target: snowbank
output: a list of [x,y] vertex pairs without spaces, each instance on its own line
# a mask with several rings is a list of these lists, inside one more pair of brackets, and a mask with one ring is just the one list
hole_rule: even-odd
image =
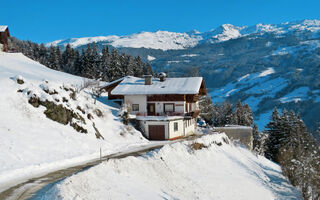
[[[78,93],[75,100],[70,97],[71,91],[66,91],[63,87],[70,87],[77,88],[77,85],[83,84],[83,78],[52,70],[30,59],[19,53],[2,53],[0,57],[0,147],[0,192],[9,186],[29,177],[82,162],[99,157],[99,150],[101,147],[104,155],[133,148],[143,144],[149,144],[149,142],[142,137],[141,133],[129,128],[125,127],[115,115],[117,109],[111,106],[111,102],[107,101],[105,97],[100,98],[95,105],[90,93],[92,90],[83,90]],[[71,110],[84,119],[85,123],[79,124],[89,131],[87,134],[78,132],[68,124],[64,125],[47,118],[44,112],[46,108],[44,106],[34,107],[28,101],[34,94],[43,101],[50,101],[57,105],[61,105]],[[93,123],[105,139],[97,140],[94,129]],[[103,116],[98,117],[93,110],[100,109]],[[90,119],[87,116],[90,112],[94,118]],[[20,84],[16,81],[19,79],[23,80]],[[78,105],[81,110],[77,109]]]
[[299,199],[299,193],[293,187],[289,185],[286,179],[281,175],[281,171],[279,166],[262,157],[254,155],[246,149],[232,145],[223,133],[222,134],[206,135],[196,140],[196,142],[186,141],[168,145],[157,151],[152,152],[140,157],[129,157],[117,160],[110,160],[81,173],[72,176],[55,185],[46,192],[42,198],[47,199],[105,199],[106,197],[110,199],[185,199],[242,199],[246,200],[253,199]]

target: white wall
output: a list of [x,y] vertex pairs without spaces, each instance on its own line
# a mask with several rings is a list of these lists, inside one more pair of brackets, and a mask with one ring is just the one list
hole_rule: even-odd
[[[184,133],[185,128],[184,125],[184,120],[182,119],[178,120],[170,121],[140,121],[141,127],[142,127],[144,131],[144,135],[148,138],[149,138],[149,125],[164,125],[165,127],[165,138],[166,140],[182,136],[186,135]],[[189,135],[193,134],[193,133],[192,126],[193,128],[194,130],[194,125],[188,127],[190,131],[189,130]],[[178,124],[178,131],[174,131],[174,123],[177,122]]]
[[188,126],[188,120],[184,120],[185,132],[185,136],[191,135],[194,134],[195,128],[195,120],[194,118],[190,119],[189,124]]
[[[164,101],[166,102],[160,101],[148,101],[148,103],[155,103],[156,107],[156,113],[163,114],[163,109],[164,103],[174,103],[175,105],[175,112],[178,112],[185,113],[185,102],[183,101]],[[181,105],[182,106],[177,106],[177,105]]]
[[132,104],[139,104],[139,111],[131,111],[131,114],[142,113],[146,113],[147,111],[147,102],[146,104],[147,100],[146,95],[125,95],[124,98],[124,103],[130,106],[131,108]]
[[[183,119],[179,119],[181,120],[170,121],[169,124],[169,134],[170,132],[169,137],[170,139],[173,138],[181,136],[184,136],[184,128]],[[178,124],[178,131],[174,131],[174,123],[177,122]]]
[[149,137],[149,125],[164,125],[165,127],[165,139],[168,140],[169,138],[169,131],[168,133],[169,127],[168,129],[169,125],[169,122],[167,121],[142,121],[139,123],[143,126],[145,133],[145,135],[148,139]]

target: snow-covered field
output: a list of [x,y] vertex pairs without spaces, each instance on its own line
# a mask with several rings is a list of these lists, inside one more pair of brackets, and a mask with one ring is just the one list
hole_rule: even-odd
[[[95,105],[89,90],[83,90],[77,94],[76,100],[72,100],[68,92],[63,89],[64,86],[79,85],[83,84],[83,79],[75,76],[49,69],[19,53],[0,53],[0,171],[0,192],[10,186],[29,177],[33,176],[80,163],[99,157],[99,150],[102,148],[103,155],[135,148],[142,145],[147,145],[151,143],[143,138],[140,132],[125,127],[120,121],[116,115],[117,109],[109,105],[112,103],[103,98],[99,99]],[[44,113],[45,107],[41,106],[37,108],[28,103],[28,99],[33,95],[37,95],[41,100],[49,100],[58,105],[63,105],[74,111],[85,119],[86,124],[82,123],[82,126],[88,130],[87,134],[78,132],[68,124],[64,125],[47,118]],[[93,123],[105,139],[96,139]],[[56,90],[58,94],[48,95],[43,89]],[[94,110],[98,109],[102,111],[103,117],[98,117]],[[16,82],[17,77],[21,78],[25,81],[21,85]],[[89,120],[86,115],[92,113],[93,119]],[[76,109],[77,105],[83,109],[84,113]],[[64,102],[61,96],[65,97],[68,102]]]
[[83,172],[74,175],[58,183],[44,193],[43,199],[149,199],[222,199],[226,200],[231,199],[244,200],[257,199],[261,200],[280,199],[300,199],[300,195],[298,191],[291,186],[286,179],[282,176],[280,167],[274,163],[260,156],[256,156],[246,149],[232,144],[224,134],[215,134],[213,135],[206,135],[196,140],[196,142],[205,146],[204,148],[196,150],[191,147],[194,141],[187,141],[166,145],[162,149],[151,152],[139,157],[129,157],[117,160],[110,160]]

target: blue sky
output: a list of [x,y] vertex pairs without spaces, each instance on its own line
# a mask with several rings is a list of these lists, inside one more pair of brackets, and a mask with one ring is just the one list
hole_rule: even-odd
[[12,35],[20,39],[33,41],[38,43],[73,37],[80,37],[104,35],[125,35],[143,31],[150,31],[165,30],[179,32],[183,32],[196,29],[202,32],[215,28],[221,24],[230,23],[236,25],[253,25],[259,23],[269,23],[273,24],[288,21],[292,21],[306,19],[320,19],[320,0],[310,0],[222,0],[218,1],[212,0],[195,0],[191,1],[187,0],[161,0],[157,1],[151,0],[130,0],[94,1],[80,0],[74,1],[50,0],[11,0],[1,2],[0,21],[0,25],[8,25]]

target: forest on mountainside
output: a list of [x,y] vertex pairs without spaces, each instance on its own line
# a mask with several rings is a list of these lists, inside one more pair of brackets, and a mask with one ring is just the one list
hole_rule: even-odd
[[52,69],[83,77],[104,81],[112,81],[128,75],[140,77],[146,74],[153,74],[152,66],[148,63],[144,63],[139,56],[133,58],[133,57],[124,53],[120,53],[115,49],[109,50],[108,46],[104,47],[100,53],[95,43],[89,44],[88,43],[87,48],[79,50],[78,49],[74,49],[69,45],[67,45],[64,51],[61,51],[59,46],[51,46],[48,48],[43,44],[39,44],[28,41],[23,41],[16,39],[18,38],[10,37],[8,43],[10,52],[20,52],[32,59]]

